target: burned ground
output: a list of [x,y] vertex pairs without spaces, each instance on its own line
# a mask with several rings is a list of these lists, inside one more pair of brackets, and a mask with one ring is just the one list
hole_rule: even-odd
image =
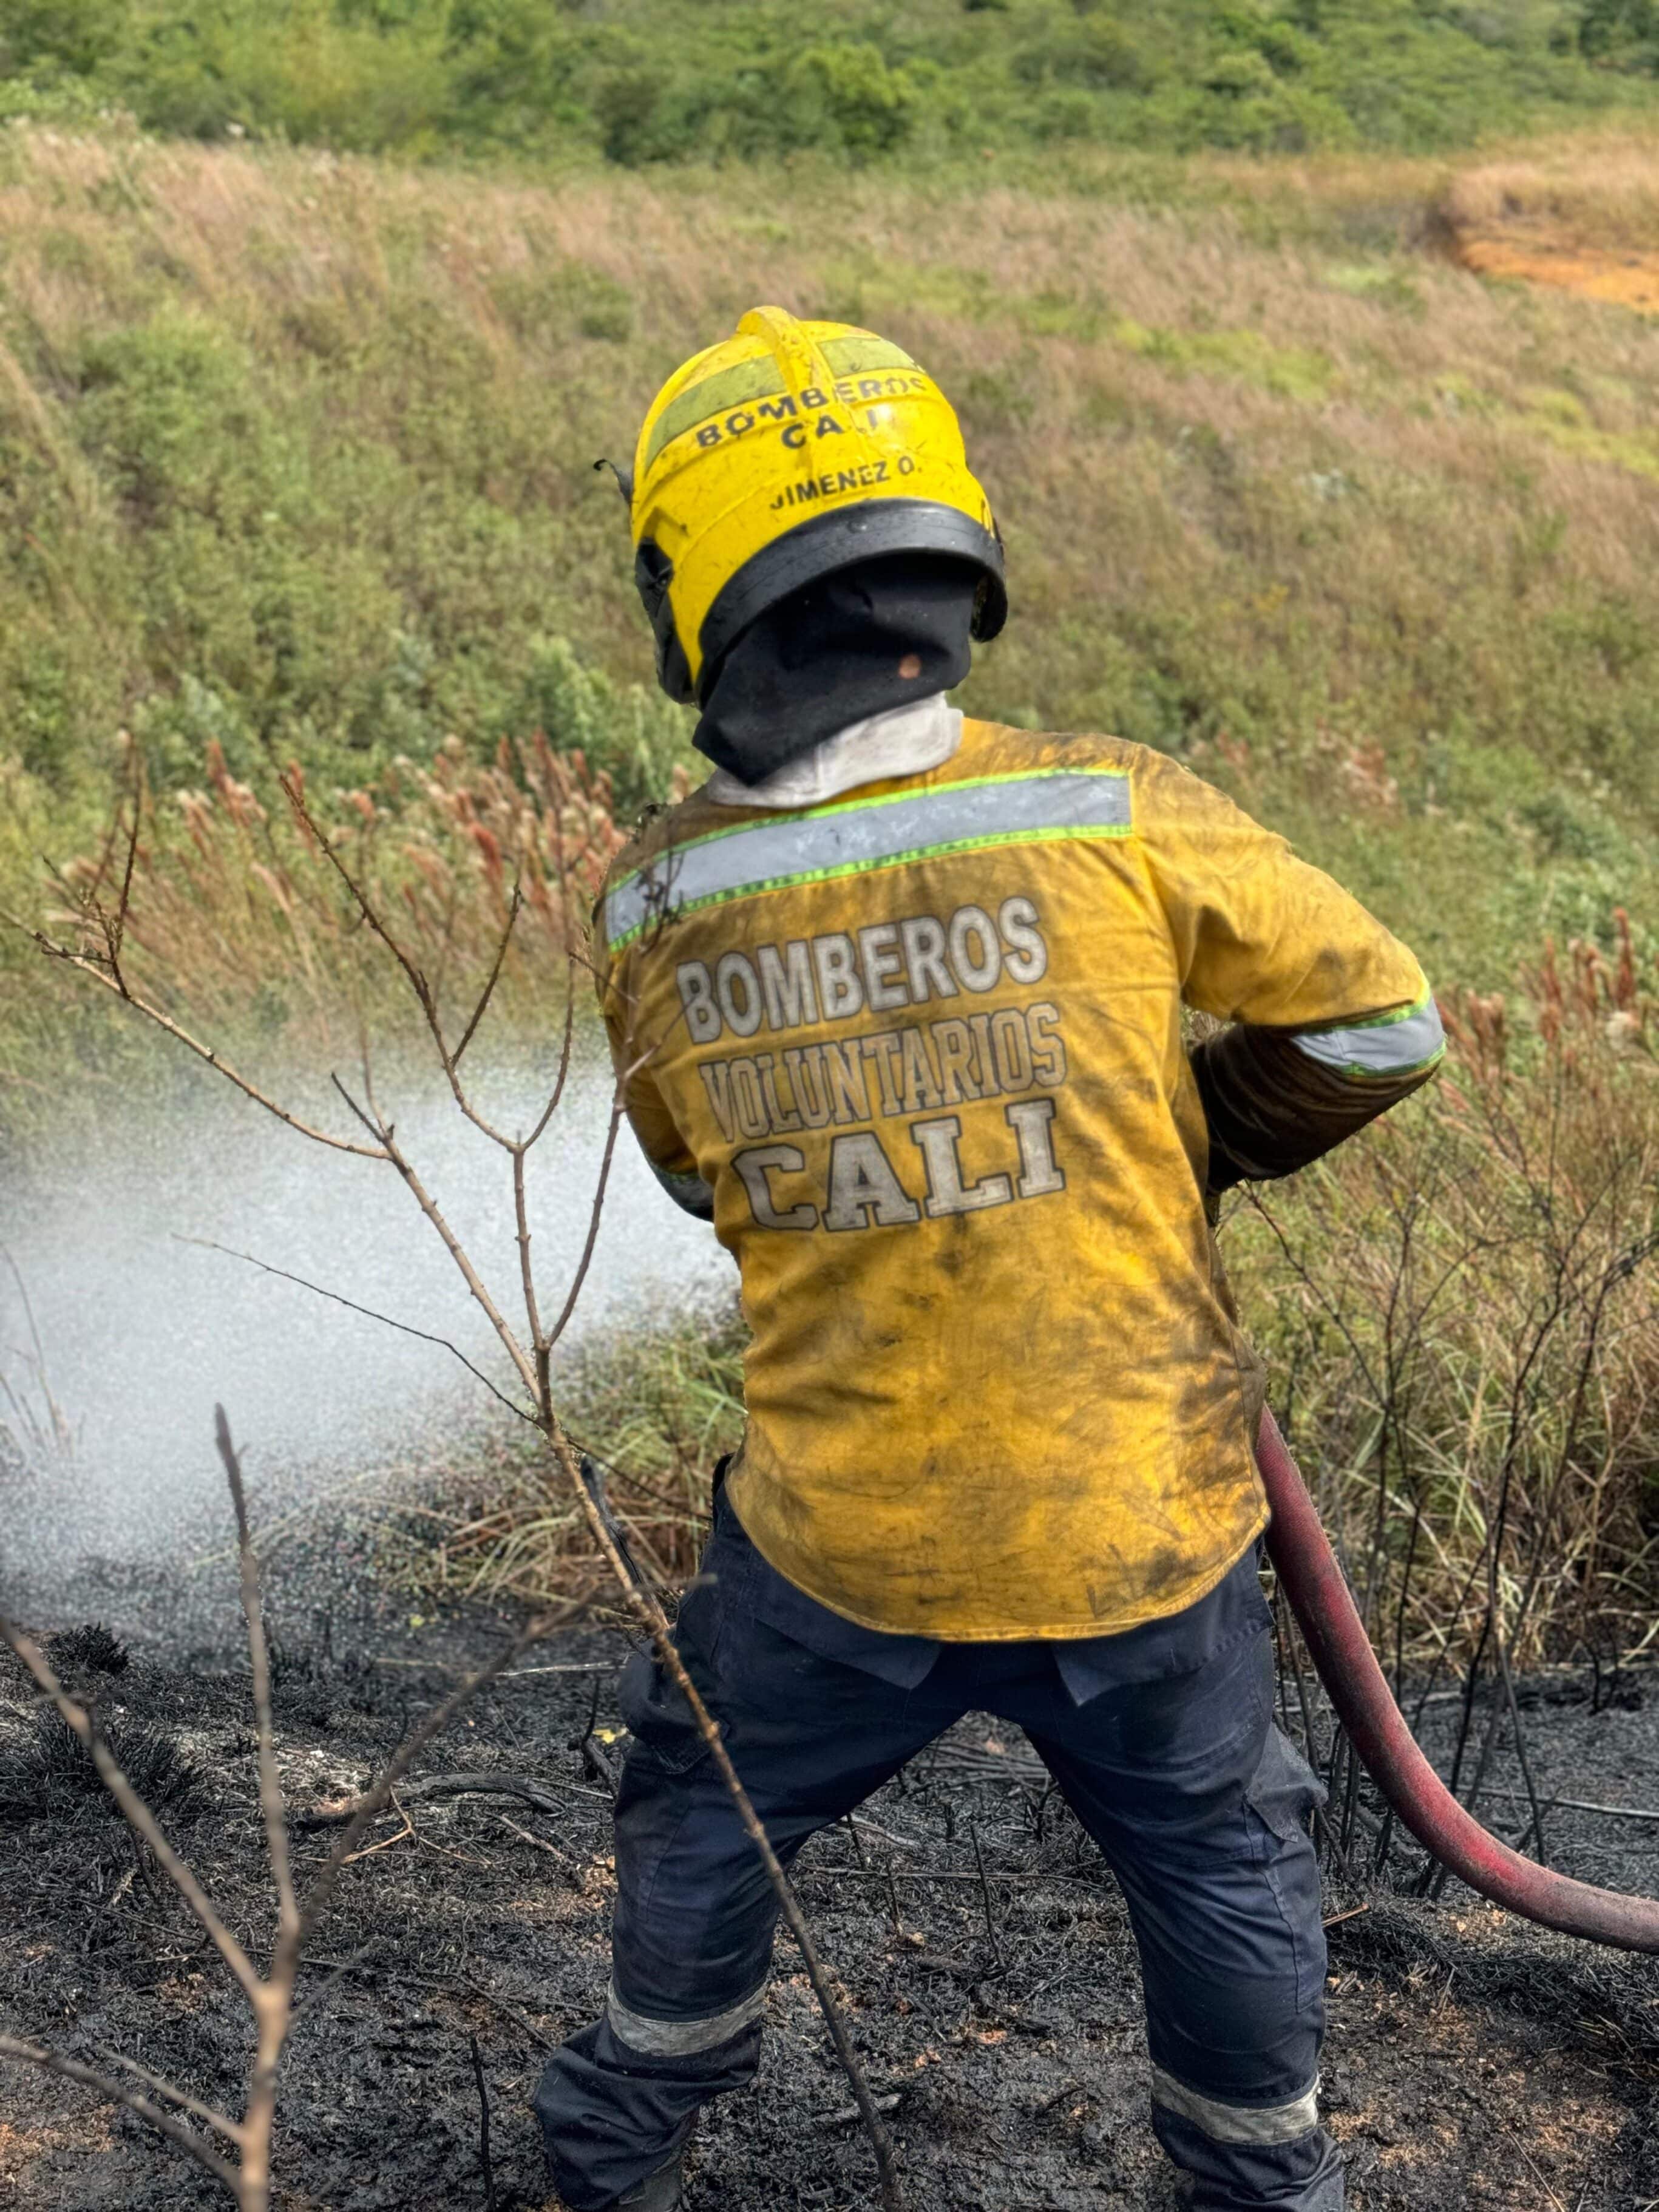
[[[491,2101],[496,2212],[545,2203],[528,2097],[546,2047],[593,2014],[605,1986],[611,1893],[606,1766],[615,1759],[617,1638],[586,1631],[534,1650],[433,1748],[421,1772],[487,1771],[533,1778],[556,1812],[503,1795],[409,1796],[378,1825],[317,1939],[287,2060],[276,2197],[284,2212],[458,2212],[487,2206],[469,2039],[476,2037]],[[890,2110],[915,2212],[1059,2212],[1181,2204],[1147,2130],[1139,1987],[1121,1896],[1014,1730],[969,1720],[802,1859],[803,1898],[847,1993],[872,2084]],[[1659,2200],[1659,1974],[1652,1965],[1545,1936],[1451,1887],[1436,1902],[1409,1895],[1416,1860],[1396,1849],[1381,1891],[1333,1888],[1326,2100],[1361,2212],[1480,2206],[1631,2212]],[[90,2058],[113,2045],[205,2097],[235,2104],[248,2041],[245,2007],[184,1909],[150,1867],[7,1655],[0,1703],[0,2023]],[[254,1784],[248,1681],[234,1662],[133,1654],[91,1638],[56,1648],[69,1676],[168,1801],[167,1821],[243,1941],[268,1939],[270,1912]],[[760,2081],[708,2118],[692,2170],[696,2212],[820,2212],[875,2203],[872,2165],[805,1980],[784,1938]],[[493,1616],[462,1613],[416,1628],[382,1610],[287,1643],[275,1691],[282,1767],[295,1813],[346,1793],[504,1630]],[[178,2154],[89,2094],[11,2065],[0,2071],[0,2205],[14,2212],[183,2212],[223,2200]],[[1534,1686],[1530,1747],[1551,1790],[1601,1803],[1659,1802],[1659,1716],[1632,1690],[1595,1709],[1588,1676],[1563,1674]],[[1650,1887],[1659,1827],[1559,1811],[1547,1823],[1554,1861],[1588,1878]],[[1499,1796],[1487,1810],[1512,1835],[1526,1815]],[[1492,1771],[1497,1791],[1522,1786],[1507,1754]],[[303,1832],[301,1858],[321,1856],[327,1832]]]

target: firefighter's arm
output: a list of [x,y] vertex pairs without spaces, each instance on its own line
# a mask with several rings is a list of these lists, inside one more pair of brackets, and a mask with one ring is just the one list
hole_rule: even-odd
[[653,1054],[649,1042],[640,1037],[632,1013],[634,1001],[628,989],[624,963],[606,969],[603,963],[598,981],[601,1009],[626,1116],[651,1170],[660,1185],[682,1209],[706,1223],[714,1220],[714,1194],[702,1176],[652,1073]]
[[1444,1052],[1440,1019],[1423,972],[1411,952],[1334,881],[1296,857],[1283,840],[1259,827],[1220,793],[1166,762],[1150,775],[1142,835],[1175,941],[1186,1002],[1231,1024],[1194,1050],[1191,1059],[1210,1133],[1209,1190],[1287,1175],[1314,1161],[1430,1079]]

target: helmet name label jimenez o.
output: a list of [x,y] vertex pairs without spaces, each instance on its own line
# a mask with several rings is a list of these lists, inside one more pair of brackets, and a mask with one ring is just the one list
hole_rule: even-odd
[[916,465],[913,458],[904,454],[895,465],[884,459],[846,470],[828,472],[790,483],[770,503],[774,510],[817,501],[849,490],[872,488],[914,474]]
[[829,1022],[1042,982],[1048,953],[1034,902],[1017,896],[1001,901],[994,921],[986,908],[965,904],[947,917],[921,913],[846,932],[724,951],[713,961],[682,961],[676,977],[687,1030],[696,1043],[782,1032],[776,1049],[713,1054],[696,1062],[696,1074],[757,1229],[796,1231],[899,1227],[1060,1193],[1067,1187],[1055,1143],[1056,1098],[1070,1073],[1059,1006],[1050,999],[857,1030],[843,1038],[787,1040]]

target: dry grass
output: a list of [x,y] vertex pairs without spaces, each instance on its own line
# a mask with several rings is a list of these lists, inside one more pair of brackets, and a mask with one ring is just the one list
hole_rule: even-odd
[[1274,1392],[1326,1520],[1364,1598],[1374,1639],[1397,1666],[1493,1644],[1528,1662],[1588,1652],[1609,1662],[1652,1646],[1659,1578],[1659,1312],[1653,1292],[1659,1240],[1659,998],[1637,959],[1621,914],[1613,961],[1580,943],[1523,975],[1516,999],[1462,992],[1443,1001],[1454,1049],[1436,1091],[1292,1183],[1242,1200],[1224,1240],[1250,1321],[1274,1368]]
[[[643,1323],[622,1339],[577,1354],[562,1376],[570,1434],[603,1470],[607,1490],[638,1568],[662,1588],[678,1589],[695,1571],[709,1521],[711,1476],[720,1456],[736,1449],[743,1430],[742,1359],[748,1333],[735,1309]],[[503,1431],[480,1445],[466,1469],[460,1498],[451,1471],[441,1498],[401,1517],[416,1541],[395,1563],[415,1583],[453,1596],[509,1594],[531,1600],[565,1588],[580,1571],[589,1548],[579,1510],[551,1497],[521,1438]]]
[[[1644,913],[1659,803],[1659,368],[1644,323],[1550,291],[1488,287],[1444,257],[1446,210],[1486,206],[1500,173],[1401,160],[1103,161],[1063,191],[811,171],[730,179],[618,177],[552,185],[292,154],[70,137],[30,130],[0,148],[0,229],[9,280],[0,327],[0,429],[25,459],[19,562],[0,584],[0,711],[25,757],[100,773],[123,719],[165,775],[185,778],[215,733],[240,775],[260,733],[305,757],[429,755],[451,732],[477,750],[533,726],[515,688],[538,634],[562,635],[617,678],[649,680],[614,497],[587,465],[625,446],[660,375],[758,297],[880,324],[915,349],[957,398],[1010,544],[1015,619],[970,679],[967,703],[1016,720],[1118,729],[1210,763],[1247,758],[1257,800],[1419,942],[1433,968],[1494,982],[1538,922],[1524,866],[1545,871],[1553,924],[1592,928],[1620,890]],[[1644,207],[1656,165],[1633,140],[1589,137],[1533,150],[1531,169],[1584,187],[1599,221]],[[151,386],[175,362],[191,421],[160,424]],[[1376,753],[1394,799],[1355,800],[1352,765]],[[222,384],[195,392],[204,336]]]
[[1438,204],[1462,265],[1486,276],[1555,287],[1585,299],[1651,316],[1659,313],[1659,158],[1651,140],[1610,137],[1578,148],[1489,163],[1454,178]]
[[1452,179],[1441,198],[1442,212],[1457,231],[1486,234],[1516,227],[1543,228],[1567,246],[1650,252],[1659,246],[1659,151],[1651,135],[1609,134],[1565,141],[1465,169]]
[[[217,746],[209,746],[203,786],[160,795],[138,782],[99,845],[56,872],[62,902],[44,910],[46,927],[97,945],[96,909],[118,901],[135,799],[140,818],[122,952],[128,982],[143,995],[217,1035],[280,1027],[289,1051],[311,1047],[349,1057],[368,1015],[388,1018],[387,988],[398,981],[337,874],[319,864],[309,824],[296,815],[277,776],[264,778],[261,792],[231,775]],[[561,1000],[572,956],[582,956],[591,904],[626,833],[617,825],[610,775],[592,770],[581,754],[556,755],[542,732],[481,763],[452,739],[427,769],[403,760],[369,785],[311,793],[297,763],[282,771],[351,876],[367,889],[431,982],[439,1012],[473,1004],[500,957],[492,1004],[510,1019]]]

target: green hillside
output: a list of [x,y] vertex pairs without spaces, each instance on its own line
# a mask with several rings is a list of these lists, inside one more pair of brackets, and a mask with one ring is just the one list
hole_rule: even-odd
[[[360,785],[456,742],[480,755],[539,730],[615,771],[624,810],[664,783],[687,723],[654,693],[622,514],[595,457],[625,450],[661,376],[760,297],[872,325],[915,350],[955,398],[1008,539],[1013,617],[966,687],[974,709],[1042,726],[1109,728],[1185,757],[1291,831],[1414,939],[1439,975],[1490,982],[1542,933],[1605,934],[1616,902],[1648,916],[1659,802],[1659,350],[1652,322],[1559,292],[1487,286],[1429,249],[1446,193],[1438,164],[1168,165],[1163,209],[1145,205],[1145,169],[1048,193],[806,168],[755,204],[705,176],[611,177],[547,185],[307,153],[198,147],[34,128],[0,140],[7,284],[0,306],[0,891],[16,908],[40,854],[87,850],[129,731],[158,794],[200,787],[210,747],[241,778],[265,774],[268,744],[331,784]],[[1608,225],[1652,204],[1655,163],[1640,144],[1605,139],[1558,148],[1559,173],[1601,179]],[[1514,164],[1459,182],[1470,204],[1525,195]],[[27,948],[6,936],[0,966],[21,983]]]
[[1170,150],[1381,146],[1426,150],[1647,96],[1659,60],[1659,21],[1650,0],[823,0],[808,13],[765,0],[11,0],[0,12],[0,112],[86,116],[115,105],[153,131],[214,138],[240,131],[370,152],[498,151],[641,165],[694,158],[755,159],[813,148],[863,161],[1102,143]]

